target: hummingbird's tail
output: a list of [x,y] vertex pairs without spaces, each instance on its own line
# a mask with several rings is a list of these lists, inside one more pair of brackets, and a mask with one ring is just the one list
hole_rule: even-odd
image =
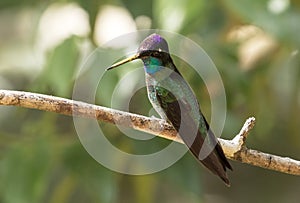
[[[233,170],[230,164],[225,156],[221,146],[211,130],[204,116],[201,116],[199,123],[203,122],[204,126],[196,123],[194,117],[191,116],[188,109],[184,109],[179,116],[168,116],[169,120],[177,131],[179,135],[192,153],[200,162],[214,174],[220,177],[228,187],[230,185],[229,180],[226,173],[227,168]],[[176,106],[174,108],[170,103],[169,104],[168,109],[170,110],[165,112],[167,113],[172,111],[176,107],[181,108]],[[182,103],[181,106],[186,107]]]
[[[200,131],[198,129],[198,132],[193,143],[189,148],[193,155],[207,168],[214,174],[220,177],[224,182],[227,186],[231,186],[226,172],[227,168],[231,170],[233,169],[225,156],[221,146],[211,130],[210,129],[204,117],[207,126],[208,132],[207,134],[209,141],[207,145],[203,136],[202,136]],[[203,147],[207,148],[206,149],[211,151],[206,157],[202,159],[200,155],[200,152]],[[205,146],[202,145],[204,144]]]

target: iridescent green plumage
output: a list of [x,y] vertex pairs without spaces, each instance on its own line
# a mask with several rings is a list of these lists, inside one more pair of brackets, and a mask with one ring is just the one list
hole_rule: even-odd
[[146,77],[146,85],[149,99],[154,109],[158,112],[160,116],[174,126],[179,135],[192,153],[198,160],[212,172],[217,175],[229,186],[229,181],[226,172],[226,168],[232,169],[224,154],[222,149],[201,112],[199,106],[198,102],[192,90],[177,69],[173,62],[171,57],[168,52],[168,46],[166,41],[158,34],[152,34],[141,43],[136,55],[113,65],[111,68],[116,67],[124,63],[137,59],[142,59],[144,66]]

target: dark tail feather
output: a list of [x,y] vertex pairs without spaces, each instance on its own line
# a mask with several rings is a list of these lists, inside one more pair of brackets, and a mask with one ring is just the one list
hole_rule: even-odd
[[[210,138],[210,141],[215,141],[214,145],[215,144],[214,148],[209,155],[205,158],[201,160],[199,157],[199,154],[203,145],[204,141],[204,140],[199,131],[198,131],[197,135],[193,143],[190,148],[189,148],[193,155],[207,168],[214,174],[220,177],[227,186],[230,186],[230,183],[228,177],[226,173],[226,168],[232,170],[232,168],[225,156],[223,151],[220,145],[217,140],[212,133],[210,136],[211,130],[209,134]],[[210,147],[208,146],[204,146],[208,148]],[[213,139],[211,139],[211,138],[213,135]]]
[[212,142],[215,147],[215,150],[218,154],[220,156],[218,156],[220,160],[221,161],[225,171],[226,171],[226,167],[231,170],[233,170],[230,164],[225,156],[225,155],[222,148],[214,134],[211,130],[209,126],[207,121],[206,120],[204,116],[203,118],[204,120],[207,128],[208,130],[208,134],[211,144]]
[[231,170],[233,170],[232,166],[231,166],[226,157],[221,146],[220,147],[219,141],[216,145],[215,149],[217,152],[220,158],[220,161],[222,161],[224,168],[225,171],[226,169],[226,167]]
[[227,186],[230,186],[230,182],[227,175],[226,170],[226,166],[225,166],[223,161],[220,160],[220,156],[219,158],[217,151],[216,153],[216,147],[215,149],[209,156],[202,160],[197,159],[214,174],[220,177]]

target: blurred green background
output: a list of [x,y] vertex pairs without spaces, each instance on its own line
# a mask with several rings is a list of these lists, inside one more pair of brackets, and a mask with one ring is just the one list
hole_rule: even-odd
[[[232,138],[238,131],[247,117],[255,116],[258,122],[247,141],[248,147],[279,155],[300,159],[300,59],[299,55],[300,39],[300,2],[296,0],[219,0],[215,1],[195,0],[159,0],[149,1],[127,0],[112,1],[106,0],[63,0],[59,1],[17,0],[0,0],[0,88],[5,89],[30,91],[70,98],[76,73],[87,57],[96,47],[119,35],[139,29],[161,29],[179,33],[190,38],[202,46],[215,63],[222,77],[225,87],[227,99],[227,117],[223,134],[223,138]],[[145,202],[295,202],[299,201],[300,178],[231,161],[234,171],[229,173],[232,186],[228,188],[217,178],[209,173],[188,153],[179,161],[168,169],[151,175],[139,176],[132,176],[115,173],[105,168],[92,159],[81,145],[74,128],[72,118],[56,114],[13,107],[0,106],[0,203],[71,202]],[[142,151],[146,148],[153,149],[157,146],[164,146],[166,141],[162,139],[156,139],[148,144],[135,142],[122,135],[113,125],[100,123],[111,135],[110,140],[121,149],[131,152]],[[110,73],[99,87],[102,91],[97,98],[97,104],[109,106],[112,88],[128,69],[120,69]],[[210,102],[204,85],[192,74],[186,73],[185,77],[194,89],[204,90],[196,93],[201,102],[202,111],[210,117]],[[146,115],[150,108],[144,88],[132,98],[132,111]]]

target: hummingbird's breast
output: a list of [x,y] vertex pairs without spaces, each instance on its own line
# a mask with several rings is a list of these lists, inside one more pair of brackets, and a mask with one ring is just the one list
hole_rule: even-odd
[[150,102],[155,110],[160,116],[162,119],[166,120],[168,119],[165,113],[165,112],[161,106],[158,100],[157,95],[157,89],[162,86],[161,85],[160,82],[153,77],[153,75],[151,75],[148,73],[146,73],[146,84],[148,97]]

